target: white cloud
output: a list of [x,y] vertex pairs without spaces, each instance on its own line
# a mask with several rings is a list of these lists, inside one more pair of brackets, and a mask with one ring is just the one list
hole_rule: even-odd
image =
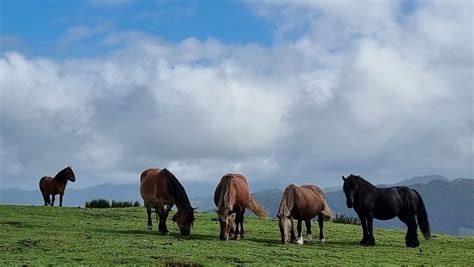
[[[333,2],[298,1],[290,3],[272,2],[251,4],[257,13],[278,22],[277,42],[271,48],[254,45],[230,46],[211,39],[203,41],[192,38],[174,44],[140,32],[114,33],[104,39],[103,44],[124,47],[97,58],[68,59],[62,62],[43,58],[28,58],[18,53],[7,53],[0,59],[1,133],[0,138],[2,187],[17,186],[29,187],[41,175],[52,174],[66,165],[71,164],[86,185],[108,181],[135,182],[143,169],[154,166],[168,167],[185,180],[217,181],[226,172],[241,172],[254,179],[318,183],[323,186],[339,184],[339,173],[359,173],[379,182],[392,178],[405,178],[421,174],[438,173],[449,177],[472,176],[473,145],[472,74],[472,13],[466,12],[470,8],[436,2],[423,4],[411,13],[401,14],[399,2]],[[17,177],[10,183],[5,186],[4,177]],[[86,30],[75,38],[83,38],[91,33]]]

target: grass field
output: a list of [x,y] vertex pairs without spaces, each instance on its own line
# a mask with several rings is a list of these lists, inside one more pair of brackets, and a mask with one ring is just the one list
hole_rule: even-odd
[[[474,238],[445,236],[436,234],[430,241],[421,240],[420,248],[406,248],[404,244],[404,232],[399,230],[375,229],[375,237],[377,243],[375,247],[364,247],[357,245],[361,235],[361,226],[325,223],[326,244],[315,242],[301,246],[294,244],[284,245],[280,244],[278,224],[275,220],[261,220],[251,217],[246,219],[246,239],[239,241],[232,240],[222,241],[218,240],[219,227],[214,214],[198,213],[191,236],[187,239],[180,236],[176,227],[169,219],[168,224],[170,234],[163,236],[156,231],[157,225],[153,225],[154,231],[146,231],[146,213],[144,208],[96,209],[21,206],[0,206],[0,265],[26,265],[63,264],[93,265],[100,264],[159,264],[219,265],[242,264],[270,265],[371,264],[433,264],[472,265],[474,261]],[[316,226],[312,236],[316,241],[318,232]]]

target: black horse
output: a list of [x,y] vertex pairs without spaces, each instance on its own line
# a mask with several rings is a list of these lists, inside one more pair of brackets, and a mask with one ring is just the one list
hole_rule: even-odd
[[427,212],[423,201],[419,193],[415,190],[402,186],[386,188],[378,188],[373,185],[359,176],[351,175],[346,178],[342,176],[344,182],[343,189],[346,196],[346,203],[348,208],[354,208],[361,222],[363,231],[363,237],[359,244],[371,246],[375,245],[375,240],[373,234],[373,218],[384,220],[388,220],[397,217],[408,226],[408,230],[405,237],[406,247],[417,247],[419,244],[417,233],[417,221],[426,240],[430,239],[430,229]]

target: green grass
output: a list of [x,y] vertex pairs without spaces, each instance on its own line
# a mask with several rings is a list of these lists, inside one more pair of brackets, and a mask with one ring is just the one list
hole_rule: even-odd
[[[236,264],[277,265],[363,264],[432,264],[471,265],[474,261],[474,238],[437,235],[429,241],[420,240],[422,246],[414,249],[404,247],[404,231],[379,229],[375,229],[376,247],[364,247],[357,245],[361,235],[360,226],[329,223],[325,224],[326,244],[315,242],[300,246],[295,244],[283,245],[279,243],[280,238],[277,220],[261,220],[251,217],[246,219],[246,239],[238,241],[232,240],[223,242],[218,239],[219,227],[214,214],[198,213],[191,236],[187,238],[180,237],[176,226],[169,219],[168,224],[170,234],[163,236],[156,231],[157,225],[153,225],[154,231],[146,231],[146,212],[144,208],[129,208],[97,209],[21,206],[0,206],[0,265],[26,265],[63,264],[92,265],[103,264],[156,264],[160,265],[173,264],[223,265]],[[313,239],[317,239],[316,223],[313,232]]]

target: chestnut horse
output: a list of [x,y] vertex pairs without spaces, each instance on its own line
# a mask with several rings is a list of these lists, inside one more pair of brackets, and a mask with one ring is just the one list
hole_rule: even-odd
[[243,225],[244,219],[244,214],[247,207],[260,218],[266,218],[266,213],[265,209],[255,202],[255,200],[251,197],[248,185],[247,180],[243,175],[237,174],[226,174],[221,179],[215,190],[214,198],[214,202],[217,207],[216,213],[217,212],[220,225],[220,234],[219,238],[222,240],[228,240],[230,232],[234,222],[231,217],[232,213],[236,213],[235,218],[235,233],[234,238],[239,239],[244,238],[245,233]]
[[[60,194],[60,202],[59,206],[62,207],[63,199],[64,192],[68,181],[75,182],[76,179],[73,170],[69,166],[59,172],[54,178],[47,176],[41,177],[39,184],[40,190],[43,196],[45,206],[50,205],[54,207],[55,195]],[[50,199],[49,195],[52,195],[52,202]]]
[[182,235],[189,236],[194,219],[194,208],[192,208],[186,192],[184,188],[174,175],[166,169],[161,170],[161,169],[156,168],[154,169],[147,169],[141,174],[140,183],[140,193],[144,201],[144,205],[147,209],[148,221],[148,229],[152,230],[151,212],[153,207],[157,215],[157,221],[159,220],[158,230],[163,234],[169,233],[166,224],[166,220],[172,207],[176,204],[178,210],[176,214],[173,218],[173,221],[177,223]]
[[[302,221],[305,222],[307,233],[306,242],[310,243],[312,239],[311,232],[311,219],[318,215],[318,222],[320,230],[319,237],[320,242],[324,244],[323,221],[331,219],[331,211],[325,199],[323,191],[319,187],[312,185],[306,185],[298,186],[294,184],[290,184],[285,190],[282,196],[277,216],[279,220],[279,226],[281,234],[281,241],[284,245],[288,243],[288,235],[291,234],[291,242],[296,242],[298,244],[303,244],[303,239],[301,234],[302,228]],[[298,239],[296,241],[293,224],[293,217],[297,220]]]

